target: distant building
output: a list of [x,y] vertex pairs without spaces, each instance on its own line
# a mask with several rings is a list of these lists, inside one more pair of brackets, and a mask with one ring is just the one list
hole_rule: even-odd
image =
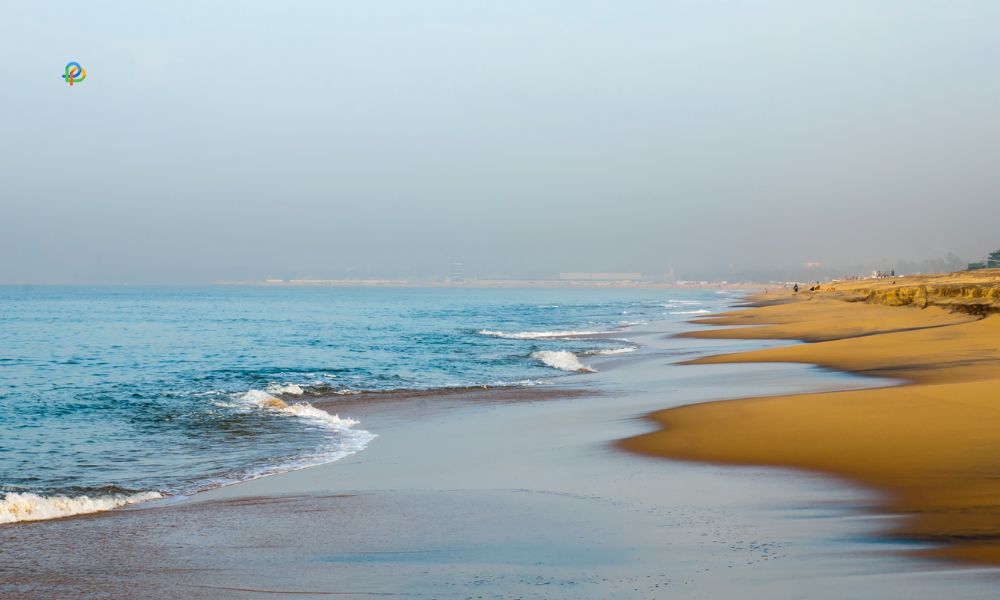
[[459,283],[465,281],[465,272],[464,263],[460,262],[453,262],[451,266],[451,271],[448,278],[449,281]]
[[642,279],[641,273],[635,272],[562,272],[558,275],[560,280],[571,281],[637,281]]

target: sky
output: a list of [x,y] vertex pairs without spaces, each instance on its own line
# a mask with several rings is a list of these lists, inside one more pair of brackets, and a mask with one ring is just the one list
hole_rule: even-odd
[[[993,1],[586,1],[267,1],[73,2],[0,1],[0,283],[193,283],[232,279],[445,276],[457,260],[471,276],[541,276],[561,271],[628,271],[696,277],[815,263],[872,267],[955,254],[970,261],[1000,246],[1000,3]],[[67,61],[83,64],[88,78],[70,87],[60,78]]]

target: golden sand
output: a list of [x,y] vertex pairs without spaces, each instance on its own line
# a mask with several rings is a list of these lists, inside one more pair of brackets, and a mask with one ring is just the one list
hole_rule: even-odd
[[699,404],[661,411],[651,416],[663,429],[622,442],[630,450],[680,459],[802,468],[849,478],[884,492],[882,509],[903,517],[889,534],[900,538],[933,542],[935,556],[1000,565],[1000,313],[1000,270],[946,276],[832,283],[814,292],[756,298],[765,305],[700,321],[753,327],[699,332],[697,337],[779,338],[808,340],[813,343],[698,359],[693,364],[744,362],[789,362],[810,363],[849,372],[897,378],[903,385],[888,388],[747,399]]

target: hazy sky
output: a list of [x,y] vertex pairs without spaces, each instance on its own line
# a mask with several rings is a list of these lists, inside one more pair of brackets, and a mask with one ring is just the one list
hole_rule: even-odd
[[[942,256],[950,250],[970,259],[1000,245],[1000,2],[844,1],[499,1],[133,2],[0,1],[0,282],[171,282],[242,278],[366,275],[445,275],[452,261],[464,261],[470,274],[541,273],[563,270],[701,270],[816,261],[841,264]],[[70,59],[83,64],[88,79],[71,88],[59,77]]]

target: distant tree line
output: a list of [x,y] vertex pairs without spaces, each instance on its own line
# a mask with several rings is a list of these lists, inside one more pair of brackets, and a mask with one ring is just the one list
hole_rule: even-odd
[[968,270],[973,270],[989,268],[1000,268],[1000,249],[992,252],[982,261],[970,263],[968,265]]
[[892,265],[897,273],[904,274],[937,273],[945,273],[963,270],[966,266],[967,262],[950,251],[945,258],[928,259],[920,261],[913,261],[902,259],[895,261]]

